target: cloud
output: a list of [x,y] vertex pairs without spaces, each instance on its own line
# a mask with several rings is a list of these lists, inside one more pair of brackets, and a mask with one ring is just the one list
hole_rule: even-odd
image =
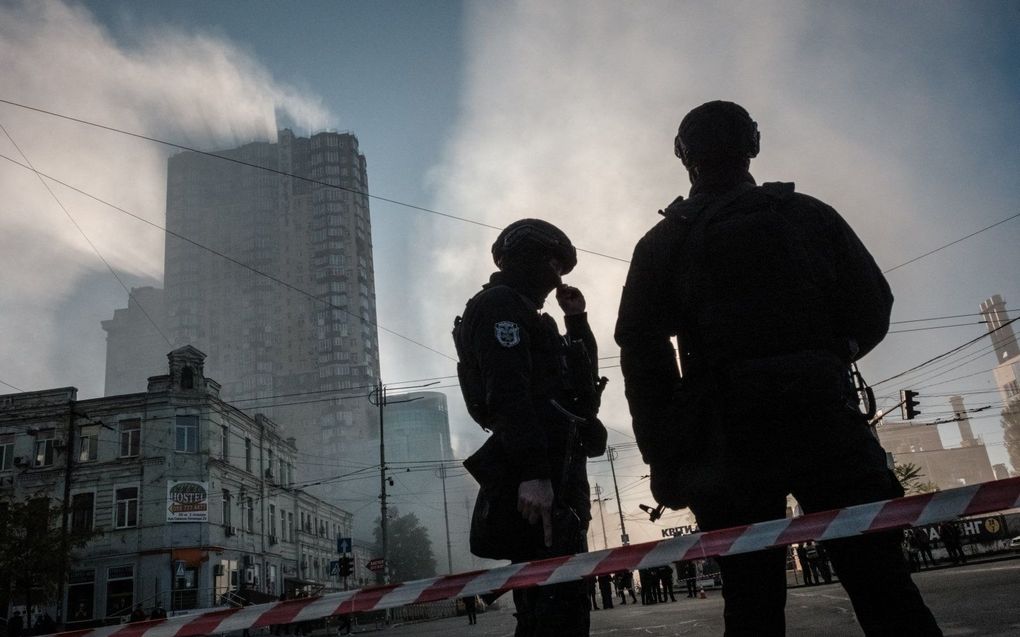
[[[257,61],[234,44],[208,34],[166,30],[139,33],[134,45],[119,44],[82,8],[48,0],[0,5],[0,98],[143,134],[207,148],[230,147],[257,139],[275,139],[277,111],[300,124],[320,127],[333,119],[321,102],[275,80]],[[4,335],[2,379],[24,388],[77,384],[85,396],[101,393],[104,337],[95,315],[112,316],[112,306],[64,314],[56,311],[73,290],[86,305],[90,299],[80,294],[80,285],[118,285],[88,243],[32,173],[0,159],[0,188],[5,194],[0,220],[4,274],[0,303],[7,309],[0,318],[0,330]],[[167,149],[156,144],[0,104],[0,122],[36,168],[161,225],[164,218]],[[108,263],[134,283],[161,280],[164,234],[58,185],[50,187]],[[7,137],[0,133],[0,153],[25,164],[21,154]],[[64,358],[66,365],[56,367],[49,362]]]
[[[1002,209],[973,210],[965,201],[983,187],[999,187],[975,171],[974,181],[961,188],[959,172],[947,173],[943,158],[975,156],[957,130],[933,136],[932,125],[965,121],[984,127],[958,83],[975,84],[972,74],[987,63],[938,44],[980,31],[966,10],[943,6],[933,12],[898,6],[878,12],[849,5],[643,2],[534,2],[469,4],[468,67],[460,119],[442,160],[431,174],[438,192],[433,206],[501,227],[523,216],[539,216],[560,225],[579,247],[627,259],[638,238],[659,219],[655,212],[689,189],[687,178],[673,154],[673,135],[685,111],[712,98],[744,103],[763,130],[762,154],[752,168],[759,181],[796,181],[799,190],[821,197],[841,211],[886,268],[905,259],[902,237],[916,234],[922,225],[933,246],[1010,214]],[[443,289],[430,288],[413,305],[424,308],[431,333],[447,333],[449,322],[492,270],[488,249],[496,232],[437,219],[428,241]],[[578,268],[567,279],[584,290],[603,357],[618,353],[611,335],[627,264],[583,253]],[[611,369],[602,419],[610,426],[628,433],[630,427],[619,370]],[[983,106],[990,114],[1010,103],[1003,91],[986,85]],[[920,280],[938,280],[948,266],[932,261]],[[946,209],[969,210],[967,219],[945,214]],[[898,288],[910,308],[913,289]],[[629,440],[624,434],[610,434],[618,443]]]

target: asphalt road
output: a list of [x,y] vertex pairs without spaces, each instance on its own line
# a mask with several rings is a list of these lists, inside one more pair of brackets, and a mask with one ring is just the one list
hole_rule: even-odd
[[[1013,637],[1020,635],[1020,560],[1009,560],[927,571],[915,575],[915,580],[947,637],[971,635]],[[722,601],[720,591],[711,591],[705,600],[679,597],[677,602],[644,606],[630,604],[592,613],[592,636],[604,635],[612,637],[694,635],[723,635]],[[787,613],[788,635],[828,637],[858,636],[863,634],[857,625],[848,599],[839,584],[795,588],[788,590]],[[506,595],[502,609],[479,614],[477,626],[468,626],[466,618],[462,617],[391,627],[374,634],[382,636],[461,637],[510,637],[513,633],[512,601]]]

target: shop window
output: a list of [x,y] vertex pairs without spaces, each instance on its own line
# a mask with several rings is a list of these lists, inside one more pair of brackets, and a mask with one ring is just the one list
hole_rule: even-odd
[[95,579],[95,569],[79,569],[70,571],[68,579],[67,598],[67,604],[70,622],[82,622],[91,621],[94,617]]
[[113,567],[108,569],[107,580],[107,605],[106,616],[128,617],[133,607],[134,577],[133,565]]

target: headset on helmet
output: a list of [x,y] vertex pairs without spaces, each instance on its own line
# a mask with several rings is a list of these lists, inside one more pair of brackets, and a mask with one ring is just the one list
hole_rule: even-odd
[[720,164],[736,160],[740,161],[756,157],[760,149],[760,134],[757,124],[743,107],[729,101],[713,101],[701,105],[690,111],[681,122],[674,144],[674,152],[686,166]]
[[556,258],[564,268],[562,274],[568,274],[577,264],[576,250],[565,233],[554,225],[543,220],[527,218],[516,221],[507,226],[498,236],[491,249],[495,264],[499,267],[506,257],[527,252],[538,252]]

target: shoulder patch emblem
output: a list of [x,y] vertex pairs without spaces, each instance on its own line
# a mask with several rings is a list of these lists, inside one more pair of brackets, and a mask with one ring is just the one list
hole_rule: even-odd
[[515,322],[509,321],[500,321],[495,324],[495,334],[497,342],[502,346],[508,348],[513,347],[520,343],[520,328]]

